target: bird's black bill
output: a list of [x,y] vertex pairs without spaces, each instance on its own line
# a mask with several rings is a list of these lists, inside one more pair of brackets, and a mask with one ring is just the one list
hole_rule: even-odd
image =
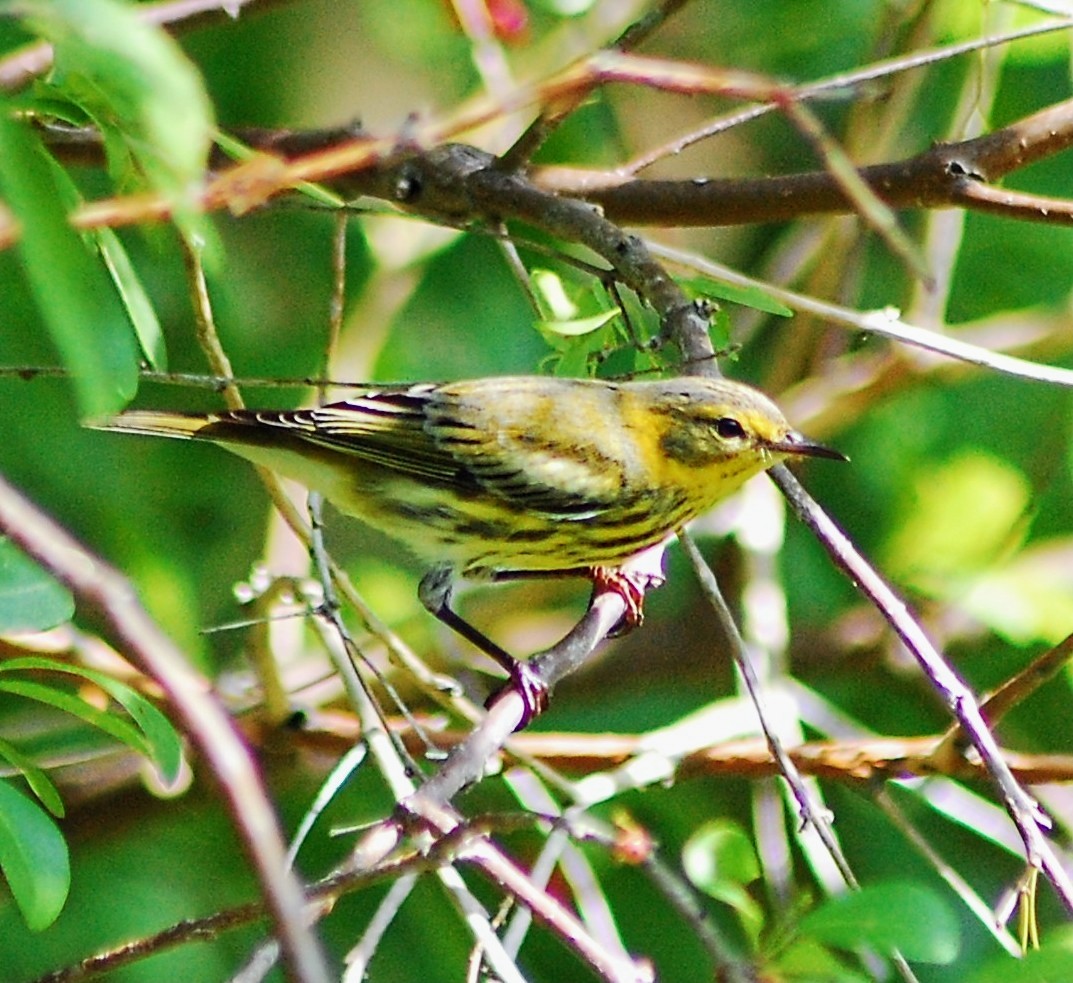
[[803,435],[795,431],[790,431],[781,440],[773,442],[769,445],[771,449],[789,455],[827,458],[835,460],[848,461],[848,457],[839,451],[820,443],[810,440]]

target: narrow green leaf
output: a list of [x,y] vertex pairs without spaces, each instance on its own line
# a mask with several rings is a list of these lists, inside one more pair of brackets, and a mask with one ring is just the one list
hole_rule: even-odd
[[156,706],[131,687],[100,672],[82,667],[66,667],[68,671],[73,671],[98,685],[123,707],[141,731],[147,744],[147,754],[159,769],[165,782],[170,784],[178,778],[182,763],[182,744],[178,734],[171,722]]
[[873,885],[828,901],[804,917],[799,924],[800,933],[837,947],[848,949],[867,946],[883,951],[899,950],[908,960],[945,965],[952,962],[959,952],[960,940],[958,923],[950,908],[936,892],[920,884],[909,882],[888,882]]
[[31,930],[40,931],[46,928],[56,919],[66,900],[70,885],[70,869],[67,845],[55,824],[43,810],[5,782],[0,781],[0,866],[22,916]]
[[0,634],[46,630],[71,619],[74,612],[74,602],[70,593],[30,559],[7,538],[0,535]]
[[148,752],[147,744],[141,732],[125,720],[114,714],[100,710],[75,695],[53,687],[28,680],[12,679],[0,679],[0,692],[7,692],[49,705],[68,713],[101,730],[140,753],[144,754]]
[[[329,208],[339,209],[347,205],[346,198],[316,183],[303,181],[294,186],[294,191],[306,195],[314,202]],[[214,144],[222,151],[236,161],[245,161],[251,159],[261,152],[253,150],[231,135],[217,130],[214,135]]]
[[549,320],[554,322],[567,321],[575,317],[579,311],[579,307],[569,296],[562,278],[552,270],[537,268],[530,273],[530,283],[539,303],[540,309],[550,315]]
[[[178,733],[165,715],[152,703],[131,687],[97,670],[38,656],[31,656],[0,661],[0,674],[23,671],[55,671],[77,676],[96,684],[123,707],[141,731],[145,741],[133,744],[122,737],[118,738],[140,752],[148,754],[160,771],[165,781],[169,783],[177,779],[182,762],[182,745]],[[5,684],[0,677],[0,687]]]
[[793,317],[793,310],[770,296],[760,288],[753,286],[740,286],[704,277],[690,277],[677,280],[680,286],[693,296],[726,301],[782,317]]
[[609,310],[594,315],[566,320],[541,320],[537,322],[538,327],[559,335],[572,337],[588,334],[605,325],[619,314],[619,310]]
[[38,141],[24,125],[9,118],[4,106],[0,103],[0,192],[22,224],[18,250],[30,287],[53,340],[73,378],[81,412],[88,417],[108,416],[119,410],[135,392],[137,384],[137,346],[114,289],[97,257],[91,254],[69,224],[62,203],[64,194]]
[[93,236],[133,327],[146,360],[154,371],[167,371],[167,356],[163,332],[152,303],[120,240],[112,229],[103,228],[96,231]]
[[0,739],[0,757],[5,758],[14,768],[20,772],[33,792],[46,808],[56,817],[62,818],[65,812],[61,797],[55,786],[42,769],[37,766],[25,755],[7,741]]

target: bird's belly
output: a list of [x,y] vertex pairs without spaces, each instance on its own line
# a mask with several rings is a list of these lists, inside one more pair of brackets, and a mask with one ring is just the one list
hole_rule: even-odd
[[385,481],[375,496],[364,493],[349,508],[345,502],[335,503],[386,534],[406,543],[420,557],[432,563],[449,563],[467,577],[487,577],[496,573],[557,571],[616,565],[656,542],[694,516],[684,504],[641,500],[593,510],[584,517],[560,516],[512,506],[497,496],[478,491],[468,494],[424,484]]

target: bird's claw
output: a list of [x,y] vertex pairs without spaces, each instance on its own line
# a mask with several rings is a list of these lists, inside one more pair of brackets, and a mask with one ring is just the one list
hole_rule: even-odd
[[625,606],[624,614],[608,633],[608,637],[618,637],[643,624],[644,619],[643,604],[647,582],[643,585],[627,572],[615,567],[593,567],[591,573],[593,585],[593,600],[602,593],[615,593],[621,598]]
[[536,671],[525,662],[515,661],[510,668],[510,682],[493,692],[486,702],[484,707],[489,708],[505,693],[512,691],[518,695],[523,705],[522,716],[514,731],[524,730],[531,721],[545,711],[549,704],[550,691],[547,683]]

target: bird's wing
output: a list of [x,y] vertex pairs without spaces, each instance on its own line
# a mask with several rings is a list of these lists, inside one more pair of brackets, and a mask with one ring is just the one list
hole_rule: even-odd
[[425,405],[426,426],[441,450],[446,451],[481,487],[519,509],[557,519],[584,520],[602,515],[613,504],[620,504],[627,487],[627,463],[617,451],[615,424],[607,390],[550,379],[515,378],[482,380],[438,387]]
[[309,445],[369,463],[419,481],[443,484],[460,492],[493,494],[515,509],[553,518],[583,520],[603,515],[611,505],[620,506],[644,485],[636,446],[620,428],[609,388],[522,377],[489,379],[441,386],[432,383],[361,390],[346,400],[312,408],[279,411],[241,410],[192,415],[130,410],[105,425],[109,429],[209,440],[238,446],[272,448],[288,442]]
[[253,424],[258,428],[281,429],[302,441],[424,480],[472,485],[454,457],[437,443],[425,428],[425,406],[435,384],[365,390],[346,400],[312,408],[278,412],[238,411],[218,415],[221,422],[204,435],[227,440],[227,435],[220,429],[232,424]]

